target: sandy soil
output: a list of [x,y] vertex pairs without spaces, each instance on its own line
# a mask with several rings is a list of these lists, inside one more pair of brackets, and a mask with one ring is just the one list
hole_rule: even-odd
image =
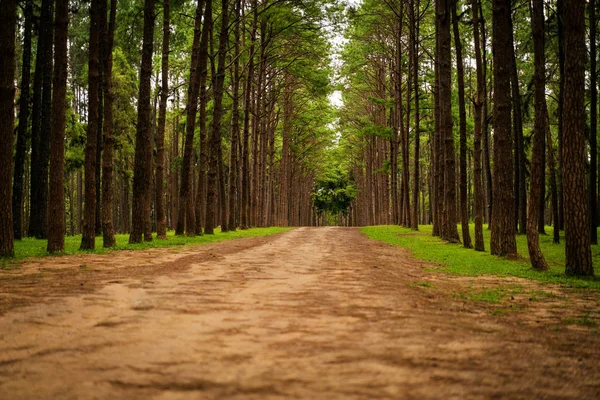
[[[358,230],[349,228],[301,228],[271,237],[237,240],[205,246],[93,255],[57,257],[27,261],[21,268],[0,272],[0,399],[273,399],[277,398],[334,399],[398,398],[403,399],[600,399],[600,336],[596,327],[561,323],[567,315],[598,315],[600,300],[596,294],[573,292],[554,287],[542,289],[557,294],[539,301],[528,300],[529,289],[538,287],[529,281],[488,278],[462,278],[424,271],[425,264],[411,258],[405,250],[368,240]],[[462,292],[516,283],[527,290],[508,298],[516,311],[494,315],[492,307],[463,298]]]

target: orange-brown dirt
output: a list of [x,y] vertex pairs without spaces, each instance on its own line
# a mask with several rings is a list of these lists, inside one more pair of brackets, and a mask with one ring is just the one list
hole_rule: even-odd
[[[0,272],[0,399],[278,399],[282,398],[327,399],[391,398],[396,399],[600,399],[600,337],[593,319],[600,308],[598,295],[545,286],[523,280],[491,278],[462,278],[425,270],[426,264],[410,257],[406,250],[370,240],[353,228],[301,228],[269,237],[237,240],[203,246],[27,260],[20,268]],[[493,314],[498,309],[467,298],[464,293],[503,285],[521,285],[523,293],[509,296],[500,315]],[[584,309],[590,319],[579,325],[563,323],[568,316],[577,317]],[[530,302],[528,291],[541,288],[554,295]]]

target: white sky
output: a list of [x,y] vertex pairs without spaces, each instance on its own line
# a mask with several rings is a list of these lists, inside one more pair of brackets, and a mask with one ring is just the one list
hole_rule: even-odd
[[[335,31],[333,36],[331,40],[332,49],[331,62],[332,67],[337,71],[341,64],[340,57],[340,53],[347,40],[343,37],[343,33],[339,31]],[[329,95],[329,101],[331,105],[337,108],[343,107],[342,92],[337,90]],[[358,7],[362,2],[362,0],[343,0],[343,2],[350,6]],[[334,79],[336,81],[340,78],[336,72]]]

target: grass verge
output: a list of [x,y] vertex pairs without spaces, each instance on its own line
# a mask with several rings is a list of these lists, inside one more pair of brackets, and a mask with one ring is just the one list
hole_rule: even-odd
[[[111,251],[126,250],[141,250],[153,248],[160,248],[176,246],[208,244],[233,239],[266,236],[286,231],[292,229],[287,227],[271,227],[267,228],[255,228],[222,233],[218,228],[213,235],[205,235],[193,237],[180,236],[176,236],[172,230],[167,233],[167,239],[158,239],[154,238],[152,242],[145,242],[137,244],[128,244],[129,234],[120,234],[116,235],[117,246],[110,248],[102,248],[102,236],[96,237],[96,249],[91,251],[81,251],[79,248],[81,241],[81,235],[65,237],[65,250],[64,255],[73,254],[103,254]],[[15,257],[8,259],[0,259],[0,268],[7,268],[14,265],[15,261],[33,257],[38,257],[47,256],[46,247],[47,241],[33,238],[24,238],[23,240],[15,241]]]
[[[600,278],[584,278],[565,276],[564,271],[565,260],[564,249],[564,237],[561,237],[561,244],[553,244],[551,235],[540,235],[540,246],[550,266],[550,271],[542,272],[534,270],[529,262],[526,239],[524,235],[517,236],[517,245],[520,258],[515,260],[494,256],[486,252],[477,252],[471,249],[466,249],[460,244],[450,244],[432,235],[432,225],[420,226],[418,232],[398,226],[372,226],[360,228],[362,232],[372,239],[389,243],[410,249],[415,257],[441,266],[438,270],[457,275],[468,276],[494,275],[499,276],[512,276],[578,288],[588,288],[600,291]],[[600,244],[592,246],[595,270],[600,273]],[[484,226],[484,238],[487,252],[489,250],[490,232]]]

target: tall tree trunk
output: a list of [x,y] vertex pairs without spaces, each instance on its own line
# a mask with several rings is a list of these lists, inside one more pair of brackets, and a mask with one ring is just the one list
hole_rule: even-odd
[[0,214],[4,217],[0,218],[0,257],[12,257],[14,253],[14,239],[12,207],[12,184],[11,180],[13,169],[14,104],[15,88],[14,84],[15,68],[15,47],[17,4],[17,0],[2,0],[0,8],[0,72],[0,120],[0,169],[4,173],[0,179]]
[[510,70],[512,95],[513,117],[514,151],[514,184],[515,214],[515,223],[518,227],[517,231],[521,234],[526,234],[527,216],[526,181],[525,175],[526,163],[524,148],[522,113],[521,104],[522,104],[519,86],[515,51],[514,44],[513,25],[511,16],[510,43],[511,41]]
[[142,53],[138,107],[138,118],[136,134],[133,186],[132,227],[128,243],[141,243],[144,235],[146,240],[151,239],[144,234],[150,221],[150,196],[152,177],[152,145],[150,117],[151,117],[151,85],[153,45],[155,14],[155,0],[144,0],[144,23]]
[[192,173],[194,161],[194,150],[193,143],[196,121],[199,88],[200,84],[198,77],[198,73],[202,20],[203,16],[202,9],[204,5],[204,0],[199,0],[196,11],[192,54],[191,58],[190,75],[190,79],[187,96],[186,114],[186,130],[179,202],[179,215],[176,234],[181,235],[185,232],[187,236],[195,236],[196,232],[196,226],[195,209],[192,193]]
[[438,54],[439,64],[439,91],[440,113],[440,132],[443,143],[443,149],[445,161],[444,166],[444,221],[442,233],[442,238],[452,243],[460,242],[457,228],[456,207],[455,149],[452,129],[453,125],[451,109],[451,57],[450,12],[451,0],[441,0],[436,3],[438,20],[440,29],[437,35],[439,48]]
[[50,143],[50,177],[48,209],[49,213],[48,224],[48,234],[47,251],[51,253],[64,251],[65,223],[65,201],[64,168],[65,148],[66,108],[68,51],[67,50],[69,13],[68,6],[68,0],[56,0],[54,39],[55,43],[53,88],[52,103],[52,133]]
[[487,80],[487,37],[486,24],[481,4],[481,0],[477,0],[479,7],[479,19],[481,31],[482,64],[484,93],[483,106],[482,139],[483,151],[483,171],[484,175],[486,199],[487,203],[486,212],[488,225],[488,229],[491,229],[491,224],[493,212],[493,184],[491,162],[491,153],[489,139],[490,135],[489,128],[489,97]]
[[584,105],[586,58],[585,31],[585,0],[570,0],[568,7],[563,7],[565,72],[563,118],[563,142],[562,153],[564,208],[566,249],[566,274],[571,275],[581,275],[590,276],[594,274],[589,231],[589,214],[586,195],[585,174],[585,103]]
[[240,224],[242,229],[248,229],[250,226],[250,173],[249,158],[250,124],[252,83],[254,76],[254,56],[256,37],[258,15],[257,0],[252,0],[253,20],[251,30],[251,41],[249,49],[249,59],[246,80],[244,110],[243,133],[242,174],[242,197],[241,222]]
[[565,0],[557,0],[556,3],[557,14],[558,46],[559,70],[559,83],[558,106],[558,154],[557,159],[558,163],[557,176],[558,204],[559,220],[559,229],[563,231],[565,223],[565,204],[563,179],[564,175],[563,156],[564,120],[564,113],[565,57],[564,48],[565,37],[564,30],[564,16]]
[[598,204],[597,191],[597,173],[598,169],[597,150],[597,115],[598,107],[597,100],[598,96],[597,87],[597,63],[596,34],[597,28],[595,4],[595,0],[590,0],[588,5],[590,29],[590,92],[591,96],[590,109],[590,178],[589,194],[590,214],[590,238],[592,244],[598,244],[597,224],[598,222],[597,208]]
[[169,57],[170,23],[170,0],[163,0],[163,34],[161,76],[161,87],[159,111],[158,124],[156,138],[156,219],[157,238],[162,239],[167,239],[166,226],[166,197],[164,181],[165,179],[165,150],[164,146],[165,136],[166,115],[167,101],[169,93],[168,79]]
[[114,38],[116,11],[116,0],[110,0],[110,18],[107,35],[101,39],[105,42],[103,46],[105,50],[104,69],[104,104],[103,108],[104,116],[103,130],[104,130],[102,162],[102,221],[103,247],[112,247],[116,245],[115,234],[115,227],[113,221],[114,181],[114,144],[115,146],[113,112],[114,96],[112,78],[113,57],[112,54]]
[[228,226],[233,232],[236,228],[237,181],[238,163],[239,121],[239,80],[240,76],[239,69],[240,43],[240,20],[241,0],[235,0],[234,15],[235,21],[234,36],[235,34],[234,45],[234,54],[232,100],[232,123],[230,144],[231,143],[228,181],[229,197],[228,211],[229,217]]
[[208,137],[206,123],[206,109],[208,102],[208,92],[206,83],[208,72],[207,64],[208,58],[209,35],[212,35],[212,2],[206,2],[205,18],[200,45],[199,64],[199,76],[200,86],[199,90],[200,104],[199,116],[200,146],[198,180],[196,202],[196,234],[202,235],[202,227],[205,221],[206,207],[207,174],[208,170],[208,156],[209,152],[208,145]]
[[559,205],[556,174],[555,156],[550,128],[547,106],[544,110],[546,121],[546,142],[548,161],[549,180],[551,195],[551,202],[553,221],[553,243],[557,244],[560,243],[560,234],[559,211]]
[[12,201],[13,222],[14,238],[20,240],[23,236],[23,185],[24,183],[23,178],[27,147],[29,119],[30,111],[30,98],[31,54],[33,26],[33,0],[25,0],[25,14],[22,63],[21,89],[19,103],[19,117],[18,132],[15,156]]
[[483,189],[482,162],[481,158],[482,154],[481,146],[482,126],[482,113],[486,94],[485,87],[481,49],[478,4],[478,0],[472,0],[473,26],[475,53],[477,84],[477,93],[474,103],[474,148],[473,153],[474,171],[474,197],[473,210],[475,226],[475,250],[480,251],[485,251],[485,246],[483,236],[483,210],[484,200]]
[[98,142],[97,138],[97,134],[99,122],[99,68],[100,16],[102,8],[101,2],[106,2],[106,0],[92,0],[90,11],[90,29],[89,50],[88,83],[89,87],[88,92],[88,118],[87,141],[85,151],[85,183],[84,216],[82,238],[80,249],[86,250],[95,248],[96,221],[96,173],[97,147]]
[[[229,11],[228,0],[221,0],[221,28],[219,38],[219,43],[217,57],[218,65],[216,73],[213,77],[212,81],[214,102],[213,117],[211,129],[211,138],[207,193],[205,234],[214,234],[214,229],[216,221],[216,197],[218,168],[223,168],[220,149],[221,143],[221,128],[223,108],[222,101],[224,89],[225,70],[225,66],[229,28]],[[227,227],[221,227],[226,230]]]
[[539,198],[542,186],[544,185],[543,176],[544,165],[542,161],[545,149],[546,117],[544,113],[545,105],[545,52],[543,0],[533,0],[532,17],[532,29],[534,44],[534,78],[535,90],[534,94],[535,108],[535,122],[531,166],[530,199],[527,218],[527,241],[531,264],[534,269],[547,270],[548,265],[541,251],[539,244],[538,222],[539,204],[534,200]]
[[467,193],[467,149],[466,116],[463,59],[462,48],[462,44],[460,36],[459,23],[456,12],[457,0],[454,0],[452,7],[452,16],[453,30],[456,52],[457,73],[458,87],[459,119],[460,143],[460,183],[459,187],[460,195],[460,208],[463,245],[466,248],[472,248],[469,226],[469,207]]
[[492,255],[512,255],[517,253],[515,234],[514,207],[512,187],[513,167],[511,160],[511,120],[510,73],[508,60],[511,53],[510,31],[511,27],[510,19],[511,17],[510,0],[493,0],[493,33],[492,38],[493,48],[494,84],[494,117],[493,121],[494,137],[494,170],[493,185],[494,211],[492,215],[492,223],[490,247]]
[[29,227],[29,235],[41,239],[46,238],[47,232],[48,173],[49,151],[49,142],[51,127],[51,86],[52,82],[53,4],[53,0],[43,0],[40,18],[40,39],[38,39],[38,46],[36,58],[36,72],[34,78],[34,102],[32,110],[32,156],[31,189],[31,211]]
[[419,46],[418,42],[419,38],[419,23],[418,19],[419,7],[419,0],[411,0],[411,23],[412,27],[411,32],[412,37],[411,42],[413,71],[415,106],[414,116],[415,120],[414,164],[413,196],[413,214],[411,220],[413,230],[418,230],[419,218],[419,197],[420,179],[419,175],[420,169],[419,165],[420,161],[420,120],[419,97]]

